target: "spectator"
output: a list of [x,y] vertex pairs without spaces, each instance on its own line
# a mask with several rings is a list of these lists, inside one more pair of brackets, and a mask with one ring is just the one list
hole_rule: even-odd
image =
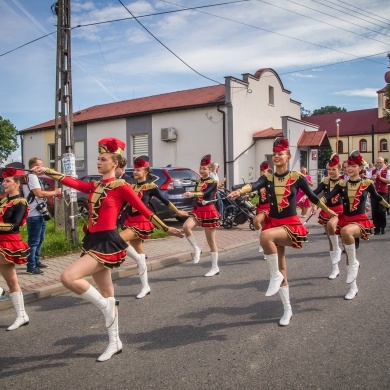
[[126,173],[125,168],[127,164],[127,161],[123,156],[122,161],[120,165],[119,164],[115,171],[115,175],[117,179],[124,179],[127,183],[132,184],[136,183],[135,182],[135,181],[131,176]]
[[223,187],[226,180],[225,176],[221,181],[219,178],[218,171],[219,173],[219,164],[214,162],[214,163],[211,164],[210,175],[211,179],[212,178],[218,182],[218,188],[222,188]]
[[[307,211],[310,207],[310,201],[307,197],[303,196],[306,194],[300,189],[298,189],[296,200],[297,202],[297,206],[301,208],[301,217],[305,218],[307,215]],[[300,171],[301,173],[306,179],[311,188],[314,184],[313,184],[311,176],[309,175],[306,167],[302,167]]]
[[[40,254],[42,245],[45,237],[46,225],[46,221],[43,216],[37,209],[38,204],[46,202],[46,197],[53,196],[61,196],[61,189],[58,188],[53,191],[45,191],[42,187],[37,175],[32,173],[29,173],[27,179],[27,184],[23,184],[23,194],[29,204],[30,210],[27,221],[28,244],[30,247],[30,254],[27,259],[27,273],[38,275],[43,273],[42,269],[49,267],[40,261]],[[29,169],[42,166],[42,160],[38,157],[34,157],[29,160]]]
[[[386,165],[384,160],[382,157],[378,157],[376,161],[376,168],[371,171],[368,177],[373,180],[376,191],[385,199],[387,199],[388,189],[388,184],[390,184],[390,171]],[[382,204],[375,198],[371,198],[371,209],[373,222],[375,226],[374,233],[375,235],[382,234],[386,234],[386,207]]]

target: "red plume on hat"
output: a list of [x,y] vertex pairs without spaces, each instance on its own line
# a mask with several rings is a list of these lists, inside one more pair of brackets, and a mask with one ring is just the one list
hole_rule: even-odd
[[278,137],[274,140],[273,147],[273,151],[275,152],[279,152],[289,150],[289,143],[287,139],[282,137]]
[[201,164],[199,165],[204,166],[209,166],[211,163],[211,156],[212,155],[208,154],[204,156],[203,156],[201,160]]
[[338,165],[340,164],[340,160],[338,155],[335,153],[334,155],[333,153],[328,163],[329,167],[333,167]]
[[357,150],[354,150],[348,157],[347,161],[348,165],[363,165],[366,163],[365,161],[360,154],[361,153]]
[[24,169],[25,167],[23,163],[18,162],[14,162],[9,164],[4,167],[1,173],[2,177],[4,178],[18,176],[23,176],[25,175],[25,171]]
[[138,168],[149,167],[149,157],[144,155],[142,156],[140,156],[134,159],[134,168]]
[[269,165],[268,161],[263,161],[260,165],[260,169],[261,171],[265,171],[265,170],[269,169]]
[[99,153],[111,153],[123,155],[123,154],[126,144],[118,139],[114,138],[104,138],[99,141]]

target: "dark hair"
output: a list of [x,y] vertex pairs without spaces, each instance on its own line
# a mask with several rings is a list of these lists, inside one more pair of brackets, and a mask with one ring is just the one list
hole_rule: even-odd
[[42,159],[38,157],[34,157],[30,158],[30,159],[28,163],[29,164],[29,168],[31,168],[35,166],[38,161],[42,161]]

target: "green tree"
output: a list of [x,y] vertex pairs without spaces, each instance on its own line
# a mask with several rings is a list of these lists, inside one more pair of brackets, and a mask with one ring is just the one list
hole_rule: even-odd
[[328,114],[340,112],[346,112],[348,111],[344,108],[333,106],[324,106],[319,109],[315,109],[312,114],[313,116],[318,115]]
[[306,110],[302,105],[300,109],[301,113],[301,118],[310,116],[312,115],[311,112],[312,111]]
[[327,164],[330,159],[330,158],[333,153],[332,149],[319,149],[318,158],[318,169],[325,169]]
[[8,120],[4,119],[0,116],[0,160],[6,160],[8,156],[18,148],[17,136],[18,132],[15,126]]

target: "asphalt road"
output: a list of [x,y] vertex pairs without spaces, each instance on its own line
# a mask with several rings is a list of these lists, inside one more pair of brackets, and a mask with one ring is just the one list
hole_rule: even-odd
[[257,245],[222,253],[220,263],[221,275],[211,278],[203,278],[212,261],[207,257],[197,265],[187,263],[150,273],[152,295],[140,300],[133,299],[140,288],[138,278],[120,280],[116,285],[116,295],[120,300],[120,332],[124,347],[123,353],[104,363],[96,363],[95,359],[105,350],[108,340],[102,315],[96,308],[71,294],[39,301],[27,306],[31,324],[13,332],[5,332],[5,328],[13,322],[13,310],[2,311],[0,321],[0,389],[149,389],[390,389],[390,319],[388,282],[390,278],[389,251],[390,234],[373,237],[370,241],[362,243],[357,255],[361,265],[358,281],[359,294],[353,301],[342,299],[347,291],[345,265],[341,265],[341,274],[334,282],[326,279],[331,269],[325,238],[320,227],[311,229],[310,242],[301,250],[287,249],[292,307],[294,315],[289,327],[279,327],[277,323],[283,311],[278,294],[268,298],[264,296],[268,283],[268,268],[257,252]]

